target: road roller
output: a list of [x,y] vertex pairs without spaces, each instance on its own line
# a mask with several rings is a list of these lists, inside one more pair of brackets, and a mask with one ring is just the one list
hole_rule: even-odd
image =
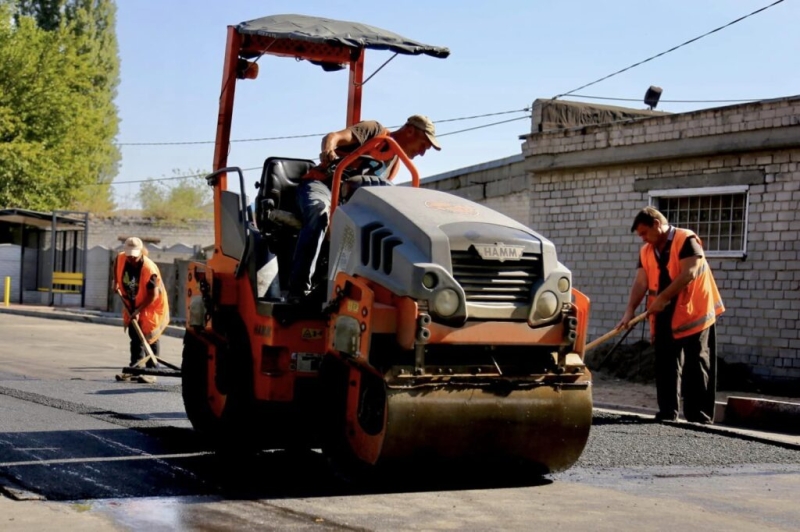
[[[543,474],[568,469],[579,457],[587,441],[592,419],[591,376],[583,361],[589,315],[589,299],[573,287],[571,271],[559,262],[554,244],[531,228],[483,205],[444,192],[420,187],[418,171],[399,145],[389,136],[376,137],[331,166],[330,224],[316,270],[315,291],[303,300],[286,297],[300,222],[295,189],[316,161],[278,156],[266,157],[259,179],[248,183],[241,168],[227,165],[236,84],[268,76],[271,87],[291,91],[291,80],[269,76],[266,56],[291,58],[330,73],[348,69],[346,127],[360,121],[366,50],[380,50],[403,56],[448,57],[448,48],[427,45],[369,25],[297,15],[277,15],[228,26],[212,174],[205,177],[213,189],[215,241],[210,259],[189,264],[186,292],[187,320],[181,369],[184,406],[194,429],[223,449],[320,449],[341,471],[381,471],[381,466],[412,461],[495,463],[513,470],[523,465]],[[396,157],[409,179],[398,185],[349,187],[348,167],[377,146]],[[247,184],[256,186],[253,202],[246,197]],[[238,191],[227,183],[238,179]]]

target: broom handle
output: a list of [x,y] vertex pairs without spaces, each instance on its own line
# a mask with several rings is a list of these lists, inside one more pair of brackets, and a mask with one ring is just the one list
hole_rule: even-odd
[[612,338],[625,330],[633,327],[646,318],[648,314],[645,312],[633,318],[628,324],[628,327],[615,328],[585,346],[584,350],[588,351],[599,345],[609,339]]

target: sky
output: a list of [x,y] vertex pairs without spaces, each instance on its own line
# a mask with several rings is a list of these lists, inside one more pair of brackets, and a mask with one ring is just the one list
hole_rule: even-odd
[[[674,0],[667,2],[572,0],[499,0],[487,1],[441,0],[395,2],[318,0],[117,0],[117,31],[121,68],[116,103],[121,121],[117,139],[123,159],[113,185],[118,209],[138,208],[139,181],[211,171],[227,26],[269,15],[299,14],[359,22],[386,29],[417,41],[451,49],[448,59],[399,55],[363,86],[362,119],[375,119],[388,127],[402,125],[410,114],[424,114],[437,121],[495,113],[507,114],[437,124],[438,135],[512,119],[508,123],[442,136],[440,152],[432,150],[414,161],[422,178],[522,153],[520,136],[530,132],[531,122],[524,110],[536,99],[554,97],[669,49],[770,4],[776,0]],[[800,94],[800,71],[798,67],[800,0],[786,0],[769,9],[626,72],[575,93],[579,95],[637,99],[633,101],[597,100],[570,95],[561,99],[645,108],[642,98],[650,85],[664,89],[657,111],[680,112],[727,105],[731,103],[680,103],[667,100],[734,100],[765,99]],[[237,83],[231,139],[241,139],[314,134],[320,135],[302,139],[231,143],[228,165],[259,169],[268,156],[317,158],[322,134],[346,127],[347,71],[327,73],[311,63],[264,55],[259,61],[259,78]],[[367,50],[365,64],[365,78],[392,56],[391,52]],[[247,193],[252,199],[260,170],[245,171]],[[141,146],[136,143],[202,142],[206,144]],[[240,188],[229,178],[231,190]]]

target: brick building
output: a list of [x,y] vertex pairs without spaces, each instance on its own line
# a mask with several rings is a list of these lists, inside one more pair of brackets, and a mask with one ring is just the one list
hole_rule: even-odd
[[591,338],[612,329],[624,311],[641,241],[629,229],[637,209],[650,203],[663,211],[675,225],[695,230],[701,237],[728,310],[719,321],[719,352],[727,363],[746,363],[755,374],[772,380],[800,378],[800,212],[800,96],[677,114],[669,114],[545,100],[535,101],[531,133],[522,137],[522,154],[424,179],[423,186],[438,188],[487,204],[534,228],[556,244],[560,260],[573,270],[575,285],[592,299]]

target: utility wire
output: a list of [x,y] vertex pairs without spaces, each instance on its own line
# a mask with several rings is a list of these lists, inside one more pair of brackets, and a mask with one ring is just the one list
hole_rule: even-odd
[[[90,185],[99,185],[108,184],[115,185],[132,184],[148,182],[156,182],[198,177],[202,177],[208,174],[203,173],[199,174],[193,174],[169,177],[165,178],[156,178],[115,182],[109,183],[93,183]],[[531,115],[527,114],[524,116],[510,119],[459,130],[438,134],[437,137],[442,137],[494,126],[512,122],[524,119],[529,119]],[[438,122],[449,122],[489,116],[493,116],[517,112],[529,112],[531,108],[526,108],[521,110],[509,111],[474,116],[443,120]],[[261,166],[242,169],[243,172],[257,170],[261,170]]]
[[[215,140],[209,141],[194,141],[172,142],[146,142],[118,143],[117,146],[165,146],[184,145],[215,144]],[[254,142],[293,139],[325,136],[327,132],[323,133],[319,133],[270,137],[256,138],[236,139],[230,140],[231,143],[246,142]],[[432,121],[435,123],[443,123],[476,119],[514,113],[526,112],[530,112],[530,107],[525,107],[527,108],[461,117]],[[397,128],[403,125],[399,125],[389,126],[389,128]]]
[[436,135],[437,138],[446,136],[489,127],[507,123],[523,119],[529,119],[532,115],[526,115],[524,116],[501,121],[459,130],[454,131]]
[[[203,177],[209,174],[211,172],[207,172],[203,173],[184,175],[162,178],[158,178],[135,180],[106,183],[93,183],[90,185],[101,185],[105,184],[116,185],[141,183],[150,182],[156,182],[199,177]],[[252,167],[248,168],[242,169],[243,172],[263,169],[260,167]]]
[[575,92],[610,78],[674,51],[693,42],[697,41],[705,37],[728,27],[768,9],[784,1],[785,0],[777,0],[771,4],[761,8],[751,13],[701,35],[660,53],[603,77],[569,91],[553,97],[552,100],[555,100],[561,97],[569,95]]

